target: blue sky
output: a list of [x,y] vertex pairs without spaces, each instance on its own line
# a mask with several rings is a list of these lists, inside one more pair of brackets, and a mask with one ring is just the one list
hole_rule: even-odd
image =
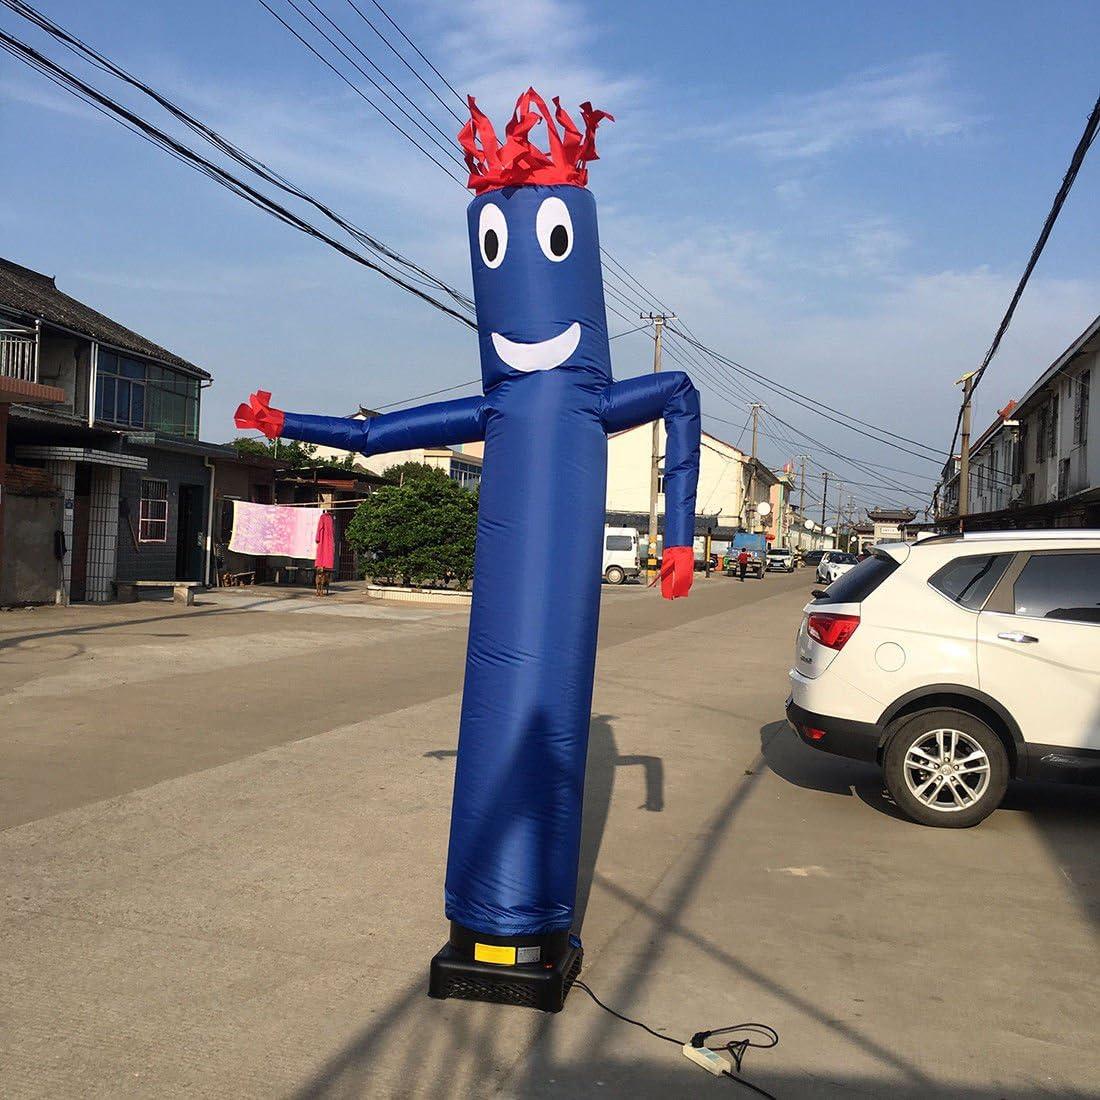
[[[1095,3],[776,4],[468,0],[463,4],[390,0],[389,10],[459,90],[471,90],[500,127],[528,82],[572,106],[587,98],[618,116],[599,133],[602,159],[590,169],[604,243],[705,341],[754,369],[897,432],[947,447],[956,407],[955,378],[979,363],[1020,273],[1097,92],[1095,50],[1100,14]],[[467,331],[329,250],[264,216],[0,55],[0,134],[6,153],[0,204],[1,255],[55,275],[62,288],[212,371],[217,381],[204,400],[203,437],[231,438],[231,410],[253,387],[266,386],[282,408],[334,413],[381,405],[478,376],[475,341]],[[463,193],[287,34],[255,0],[133,3],[125,0],[42,0],[43,10],[387,242],[463,287],[469,286]],[[977,402],[979,428],[1058,354],[1100,309],[1098,156],[1092,152]],[[931,476],[935,466],[848,433],[745,382],[730,384],[697,376],[713,432],[737,443],[747,400],[758,395],[780,416],[844,453]],[[649,369],[652,343],[641,333],[614,342],[615,373],[622,378]],[[397,64],[343,0],[319,0],[388,69]],[[769,432],[763,456],[776,466],[807,446]],[[886,503],[898,496],[885,488],[855,486],[860,503]],[[43,38],[6,11],[0,25],[39,46]],[[869,480],[821,452],[820,462],[854,482]],[[457,127],[425,93],[423,102],[450,132]]]

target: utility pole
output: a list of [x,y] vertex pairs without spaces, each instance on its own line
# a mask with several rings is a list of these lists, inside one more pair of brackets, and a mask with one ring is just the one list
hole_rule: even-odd
[[[656,581],[658,572],[657,561],[657,504],[659,477],[660,451],[660,420],[654,420],[652,428],[652,439],[649,522],[648,533],[647,582],[652,585]],[[675,315],[655,314],[640,314],[640,320],[651,320],[655,327],[654,374],[661,371],[662,337],[664,324],[668,321],[676,319]]]
[[963,401],[961,415],[960,458],[958,505],[959,530],[962,531],[964,526],[964,518],[969,509],[969,472],[971,417],[971,397],[975,372],[969,372],[955,383],[963,385]]
[[805,486],[806,464],[810,456],[802,454],[798,456],[800,463],[799,514],[804,518],[805,516],[804,504],[805,506]]
[[750,476],[748,498],[749,531],[755,531],[756,520],[755,501],[755,482],[757,455],[758,425],[758,418],[760,411],[764,410],[764,405],[757,403],[752,403],[750,407],[752,418],[752,442]]
[[827,495],[829,474],[827,470],[822,472],[823,482],[823,490],[821,512],[821,521],[822,545],[824,545],[824,531],[826,523],[826,513]]

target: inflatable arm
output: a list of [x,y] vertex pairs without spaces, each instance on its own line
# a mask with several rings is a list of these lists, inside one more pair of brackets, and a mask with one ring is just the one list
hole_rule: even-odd
[[[343,417],[306,415],[266,410],[268,421],[271,413],[283,417],[276,434],[283,437],[372,455],[422,447],[431,447],[478,441],[484,439],[487,404],[485,397],[480,396],[435,403],[360,420]],[[265,430],[263,423],[255,425],[243,423],[238,416],[238,426],[257,426]]]
[[677,371],[642,376],[614,383],[607,389],[602,414],[603,423],[607,433],[619,432],[662,417],[667,431],[663,468],[665,504],[664,544],[666,548],[692,546],[694,537],[695,505],[699,466],[701,428],[698,392],[686,374]]
[[663,417],[666,430],[664,469],[665,518],[664,523],[664,557],[673,570],[662,567],[662,592],[669,597],[686,595],[692,580],[695,507],[700,455],[700,408],[698,392],[686,374],[678,371],[647,375],[614,383],[606,391],[602,415],[605,430],[611,434]]

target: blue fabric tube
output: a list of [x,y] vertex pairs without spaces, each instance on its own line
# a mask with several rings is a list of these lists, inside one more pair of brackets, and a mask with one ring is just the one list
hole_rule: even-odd
[[484,396],[431,404],[362,421],[286,414],[285,436],[371,454],[485,439],[472,601],[445,891],[447,917],[476,932],[501,936],[536,935],[572,928],[585,770],[597,637],[606,489],[607,435],[662,417],[665,423],[665,547],[692,545],[700,437],[699,396],[687,376],[677,371],[612,382],[594,200],[584,188],[560,185],[509,188],[480,195],[468,210]]

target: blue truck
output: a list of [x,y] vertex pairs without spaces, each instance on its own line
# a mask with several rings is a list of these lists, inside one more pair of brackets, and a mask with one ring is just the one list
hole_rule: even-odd
[[745,573],[754,575],[758,579],[762,579],[766,570],[767,554],[767,542],[764,534],[758,533],[739,532],[732,538],[726,561],[726,575],[733,576],[740,574],[737,559],[742,549],[748,550],[750,557]]

